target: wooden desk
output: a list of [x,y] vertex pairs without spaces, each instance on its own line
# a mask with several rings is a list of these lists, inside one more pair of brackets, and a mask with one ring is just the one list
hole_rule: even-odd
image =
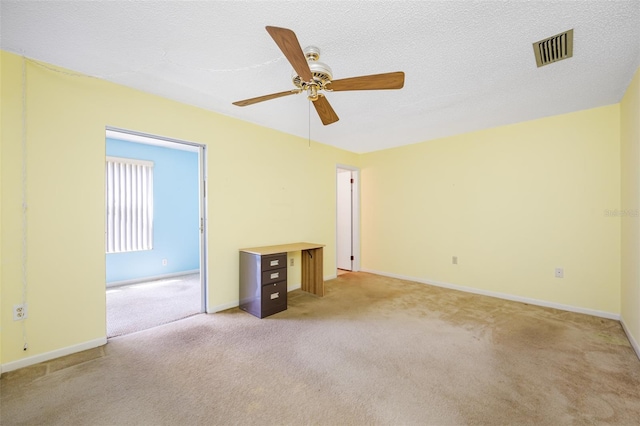
[[301,242],[296,243],[268,246],[242,249],[239,251],[260,255],[271,255],[281,253],[301,251],[301,290],[320,296],[324,296],[323,263],[323,244]]

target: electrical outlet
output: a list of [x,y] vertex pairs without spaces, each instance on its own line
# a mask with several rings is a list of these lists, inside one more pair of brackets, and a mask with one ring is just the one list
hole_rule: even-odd
[[23,320],[27,318],[27,305],[26,303],[24,304],[17,304],[13,306],[13,320],[16,321]]
[[562,278],[564,277],[564,273],[563,268],[555,268],[555,277],[558,278]]
[[294,266],[294,258],[291,258],[290,261],[290,266]]
[[167,266],[168,264],[168,260],[166,259],[162,259],[162,266]]
[[452,264],[457,265],[458,263],[458,258],[457,256],[453,256],[452,259]]

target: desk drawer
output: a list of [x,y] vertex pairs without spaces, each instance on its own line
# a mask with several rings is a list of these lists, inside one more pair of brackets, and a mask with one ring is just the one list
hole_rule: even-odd
[[262,287],[262,316],[267,316],[287,309],[287,281],[266,285]]
[[266,271],[275,269],[286,268],[286,262],[287,258],[286,253],[281,253],[273,255],[266,255],[261,257],[261,270]]
[[269,270],[262,272],[262,279],[261,283],[263,286],[277,282],[283,281],[287,282],[287,268],[285,268]]

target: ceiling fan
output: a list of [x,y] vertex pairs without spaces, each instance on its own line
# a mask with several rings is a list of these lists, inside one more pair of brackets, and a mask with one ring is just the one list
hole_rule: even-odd
[[337,91],[400,89],[404,86],[404,72],[395,72],[362,76],[333,80],[332,72],[329,66],[319,61],[320,51],[316,46],[310,46],[302,50],[295,34],[292,30],[278,27],[267,26],[266,30],[274,40],[294,69],[293,82],[295,89],[238,101],[232,103],[238,106],[245,106],[285,96],[306,92],[308,98],[313,104],[323,124],[327,125],[337,122],[339,118],[321,91],[331,92]]

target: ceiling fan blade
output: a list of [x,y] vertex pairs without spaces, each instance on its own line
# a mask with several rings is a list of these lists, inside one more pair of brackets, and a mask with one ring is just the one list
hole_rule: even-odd
[[400,71],[399,72],[395,72],[363,76],[334,80],[327,85],[327,89],[331,91],[371,90],[400,89],[404,86],[404,72]]
[[281,92],[248,99],[243,100],[239,101],[233,102],[233,105],[240,106],[246,106],[265,101],[281,97],[299,93],[299,90],[291,90],[289,91]]
[[322,95],[318,95],[317,100],[313,101],[314,106],[321,120],[324,125],[328,125],[338,121],[339,118],[331,106],[326,98]]
[[266,26],[266,29],[290,63],[298,75],[306,82],[311,81],[313,77],[306,58],[301,48],[296,35],[292,30],[278,27]]

